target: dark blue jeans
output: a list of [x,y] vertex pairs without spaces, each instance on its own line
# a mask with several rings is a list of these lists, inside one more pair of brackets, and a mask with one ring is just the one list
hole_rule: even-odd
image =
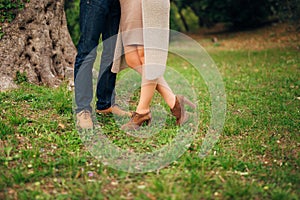
[[80,0],[80,30],[81,34],[79,42],[77,46],[77,52],[74,69],[75,90],[76,112],[77,113],[83,110],[87,110],[92,111],[91,102],[93,98],[93,77],[92,70],[97,54],[97,48],[100,36],[102,33],[103,49],[101,57],[100,69],[98,77],[97,88],[97,94],[96,92],[97,100],[96,107],[101,110],[109,108],[114,102],[115,96],[114,91],[116,78],[116,74],[112,73],[111,70],[116,40],[116,35],[118,31],[120,19],[120,7],[119,0]]

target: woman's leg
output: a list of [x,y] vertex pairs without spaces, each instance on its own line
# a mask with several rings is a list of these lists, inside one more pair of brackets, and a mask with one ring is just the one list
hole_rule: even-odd
[[[173,92],[166,81],[163,76],[157,79],[156,78],[157,86],[156,84],[156,89],[161,95],[170,108],[173,108],[175,104],[176,98]],[[144,66],[144,48],[138,48],[138,53],[142,63]],[[142,83],[144,84],[152,81],[147,81],[143,75]],[[142,71],[141,69],[139,73],[142,75]]]
[[150,104],[156,88],[166,102],[170,108],[173,108],[175,104],[176,98],[174,94],[169,86],[163,77],[153,80],[147,80],[143,74],[143,67],[142,67],[144,63],[144,50],[143,46],[126,46],[125,49],[125,58],[128,65],[139,73],[142,77],[142,83],[140,99],[136,112],[143,114],[149,112],[150,108]]
[[[142,76],[142,81],[141,92],[139,102],[136,111],[137,113],[142,114],[148,113],[150,110],[150,104],[153,96],[155,92],[156,85],[156,81],[157,80],[148,82],[149,81],[144,82],[144,76]],[[143,75],[143,67],[142,69],[143,61],[143,46],[130,45],[125,47],[125,58],[128,65],[139,73]]]
[[187,104],[191,106],[194,110],[196,106],[182,95],[175,96],[174,94],[163,77],[153,80],[147,80],[145,77],[143,65],[144,63],[144,50],[142,46],[126,46],[125,49],[125,58],[128,65],[139,73],[140,73],[142,77],[141,92],[139,103],[136,110],[136,113],[134,113],[130,121],[122,126],[122,129],[137,129],[145,122],[149,123],[151,121],[150,104],[155,91],[157,89],[169,106],[172,113],[176,118],[176,124],[181,125],[187,121],[189,117],[185,110],[184,105]]

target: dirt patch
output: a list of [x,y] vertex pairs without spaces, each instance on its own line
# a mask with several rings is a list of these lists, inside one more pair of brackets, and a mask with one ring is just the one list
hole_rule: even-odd
[[297,31],[295,26],[288,24],[277,23],[273,23],[273,24],[250,30],[244,31],[238,31],[234,32],[230,31],[226,31],[222,25],[218,25],[211,29],[202,29],[196,34],[190,34],[190,36],[200,42],[202,46],[209,50],[259,50],[275,48],[292,48],[300,50],[300,30]]

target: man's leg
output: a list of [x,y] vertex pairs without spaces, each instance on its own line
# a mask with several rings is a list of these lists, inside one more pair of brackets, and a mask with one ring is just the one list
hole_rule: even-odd
[[101,58],[100,69],[97,86],[97,110],[104,110],[110,108],[114,104],[115,100],[114,87],[115,89],[116,74],[111,72],[112,63],[113,61],[116,42],[117,35],[119,27],[120,17],[120,5],[118,0],[112,0],[110,7],[110,13],[107,17],[107,21],[105,30],[104,30],[102,35],[103,45],[103,50]]
[[74,69],[75,89],[75,99],[77,107],[76,109],[76,113],[85,110],[92,111],[90,104],[92,100],[93,96],[92,75],[92,70],[95,59],[97,54],[96,49],[99,41],[100,35],[105,29],[105,23],[106,17],[108,13],[108,0],[81,0],[80,5],[80,28],[81,34],[78,46],[78,53],[76,57]]
[[76,118],[77,124],[80,128],[85,129],[93,128],[93,124],[91,116],[92,109],[90,104],[92,100],[93,96],[92,71],[93,66],[97,53],[96,49],[99,41],[100,35],[105,28],[105,23],[106,17],[108,13],[108,9],[107,2],[110,0],[80,0],[80,30],[81,34],[78,46],[78,53],[76,57],[74,68],[75,95],[76,107]]

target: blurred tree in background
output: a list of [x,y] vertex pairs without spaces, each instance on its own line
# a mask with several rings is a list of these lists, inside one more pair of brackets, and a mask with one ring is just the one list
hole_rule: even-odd
[[[211,27],[218,23],[224,23],[228,25],[228,28],[237,29],[254,28],[272,20],[284,21],[288,21],[300,24],[299,22],[300,16],[300,0],[170,0],[171,4],[171,12],[170,17],[171,29],[184,32],[196,32],[199,27]],[[68,26],[74,42],[76,45],[79,38],[79,0],[66,0],[65,5],[68,22]]]
[[[170,0],[177,7],[179,15],[183,10],[189,9],[189,7],[198,18],[198,26],[203,27],[210,27],[220,22],[227,23],[230,27],[234,29],[253,28],[273,19],[285,21],[299,22],[300,14],[300,0]],[[189,31],[189,28],[185,28],[185,30]]]
[[297,27],[299,31],[300,25],[300,0],[269,0],[271,3],[273,7],[272,6],[272,10],[275,16],[276,16],[282,21],[288,21],[294,23]]
[[[300,0],[170,0],[171,4],[171,29],[186,32],[196,32],[199,27],[211,27],[218,23],[224,23],[228,25],[228,28],[236,29],[253,28],[272,20],[286,21],[293,22],[299,29],[300,19]],[[68,27],[74,43],[76,44],[79,39],[79,8],[80,0],[65,0],[65,9],[68,23]],[[0,24],[6,22],[11,22],[18,11],[18,10],[23,8],[25,2],[29,2],[29,0],[0,0]],[[0,27],[0,39],[2,34]]]
[[[12,78],[18,75],[18,71],[27,73],[27,78],[32,82],[54,85],[65,76],[68,68],[72,68],[75,49],[73,45],[78,43],[80,33],[79,26],[79,22],[80,0],[0,0],[0,45],[1,49],[0,60],[0,64],[2,75],[6,77],[12,83]],[[263,24],[276,21],[293,22],[300,32],[300,0],[170,0],[171,4],[171,29],[183,32],[196,32],[202,27],[211,27],[218,23],[225,24],[226,28],[237,29],[254,28]],[[67,18],[67,24],[65,20],[65,13]],[[70,33],[73,43],[72,44],[69,34]]]
[[78,42],[80,35],[79,17],[80,7],[80,0],[65,0],[65,10],[68,23],[68,28],[73,41],[76,46]]

